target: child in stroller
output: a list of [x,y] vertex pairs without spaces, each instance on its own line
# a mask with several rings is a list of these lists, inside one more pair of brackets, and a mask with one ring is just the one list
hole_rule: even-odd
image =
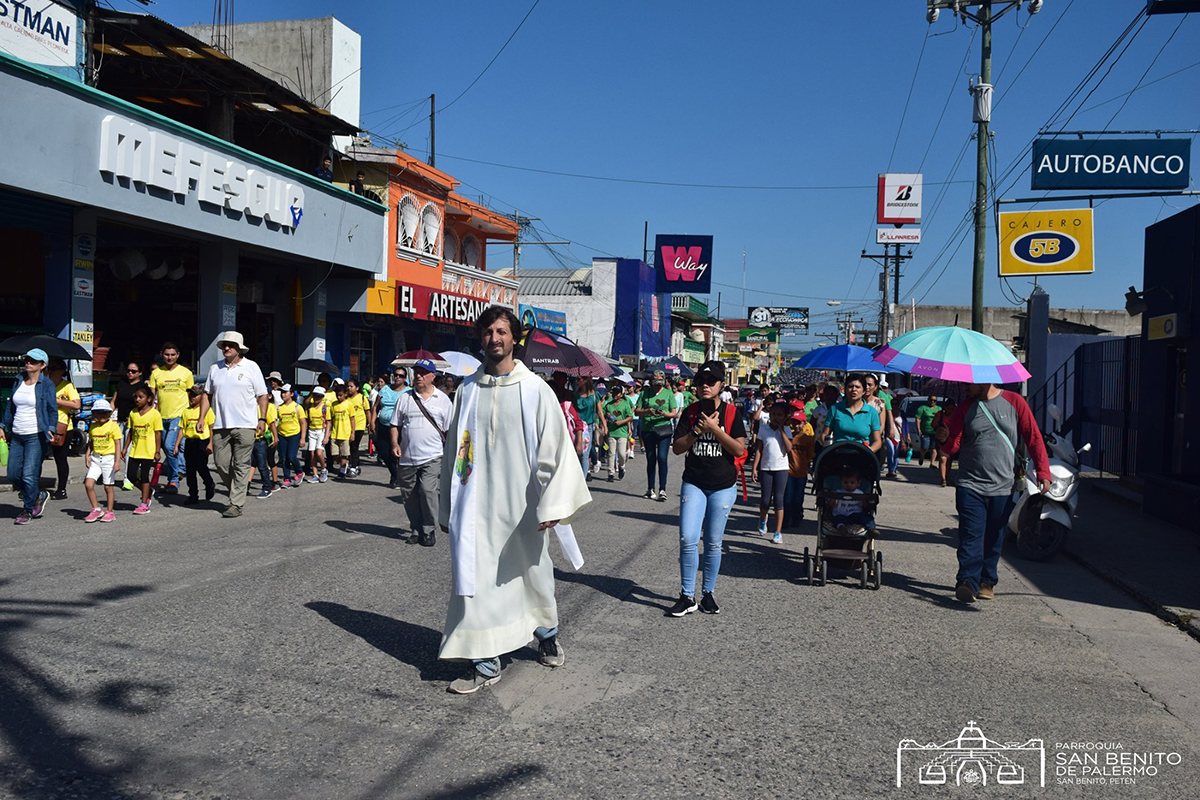
[[840,442],[824,448],[814,464],[814,492],[817,496],[818,522],[816,552],[810,555],[807,547],[804,551],[804,567],[809,584],[825,585],[828,568],[858,571],[861,587],[878,589],[882,582],[882,553],[876,549],[877,532],[874,517],[881,494],[879,459],[872,450],[858,442]]
[[864,509],[865,496],[861,499],[847,497],[843,495],[863,495],[860,473],[853,466],[847,466],[842,472],[840,479],[842,497],[830,498],[832,527],[839,533],[849,536],[859,536],[866,533],[872,536],[876,535],[874,517]]

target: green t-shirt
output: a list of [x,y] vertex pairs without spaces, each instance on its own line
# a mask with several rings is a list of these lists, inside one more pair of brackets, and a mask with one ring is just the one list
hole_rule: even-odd
[[935,432],[933,422],[935,415],[941,411],[940,405],[932,405],[925,404],[918,407],[914,414],[918,427],[919,432],[923,435],[931,435]]
[[694,394],[689,390],[685,390],[683,393],[683,404],[681,408],[685,409],[695,402],[696,402],[696,398]]
[[804,411],[806,418],[811,419],[813,412],[819,404],[819,400],[815,398],[804,404]]
[[[649,388],[639,396],[637,408],[642,409],[647,409],[664,413],[674,411],[677,407],[673,391],[665,387],[651,396]],[[643,432],[648,431],[660,432],[671,427],[671,418],[657,414],[649,414],[641,417]]]
[[606,401],[603,405],[603,411],[608,427],[608,435],[615,438],[629,438],[629,422],[619,426],[613,424],[614,420],[621,420],[633,417],[633,407],[628,398],[622,397],[618,402]]

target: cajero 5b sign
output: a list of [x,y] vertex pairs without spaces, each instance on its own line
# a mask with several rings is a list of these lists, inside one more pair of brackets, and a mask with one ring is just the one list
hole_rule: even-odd
[[1091,209],[1068,209],[1070,210],[1002,212],[999,216],[1000,236],[999,274],[1003,277],[1052,275],[1057,274],[1086,274],[1094,272],[1093,215]]

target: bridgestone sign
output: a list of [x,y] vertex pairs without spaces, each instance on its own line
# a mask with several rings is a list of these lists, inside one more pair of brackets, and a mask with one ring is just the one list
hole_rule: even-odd
[[1034,142],[1032,170],[1032,190],[1080,189],[1134,189],[1171,190],[1188,188],[1190,176],[1190,139],[1084,139],[1039,139]]

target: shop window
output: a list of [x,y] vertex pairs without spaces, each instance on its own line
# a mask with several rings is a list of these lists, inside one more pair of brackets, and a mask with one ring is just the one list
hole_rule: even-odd
[[450,262],[461,263],[461,259],[460,244],[457,236],[451,230],[447,230],[444,235],[444,240],[443,247],[445,260]]
[[370,381],[373,372],[376,368],[375,348],[376,340],[376,334],[373,330],[358,328],[350,328],[349,368],[350,376],[362,384]]
[[469,267],[478,268],[480,265],[482,249],[479,239],[473,235],[467,235],[462,242],[462,263]]
[[419,209],[416,199],[411,195],[405,195],[401,200],[398,206],[398,244],[404,247],[416,249],[416,238],[418,233]]
[[420,250],[426,254],[434,256],[438,256],[441,225],[441,219],[435,207],[428,203],[421,212],[420,223],[421,243]]

